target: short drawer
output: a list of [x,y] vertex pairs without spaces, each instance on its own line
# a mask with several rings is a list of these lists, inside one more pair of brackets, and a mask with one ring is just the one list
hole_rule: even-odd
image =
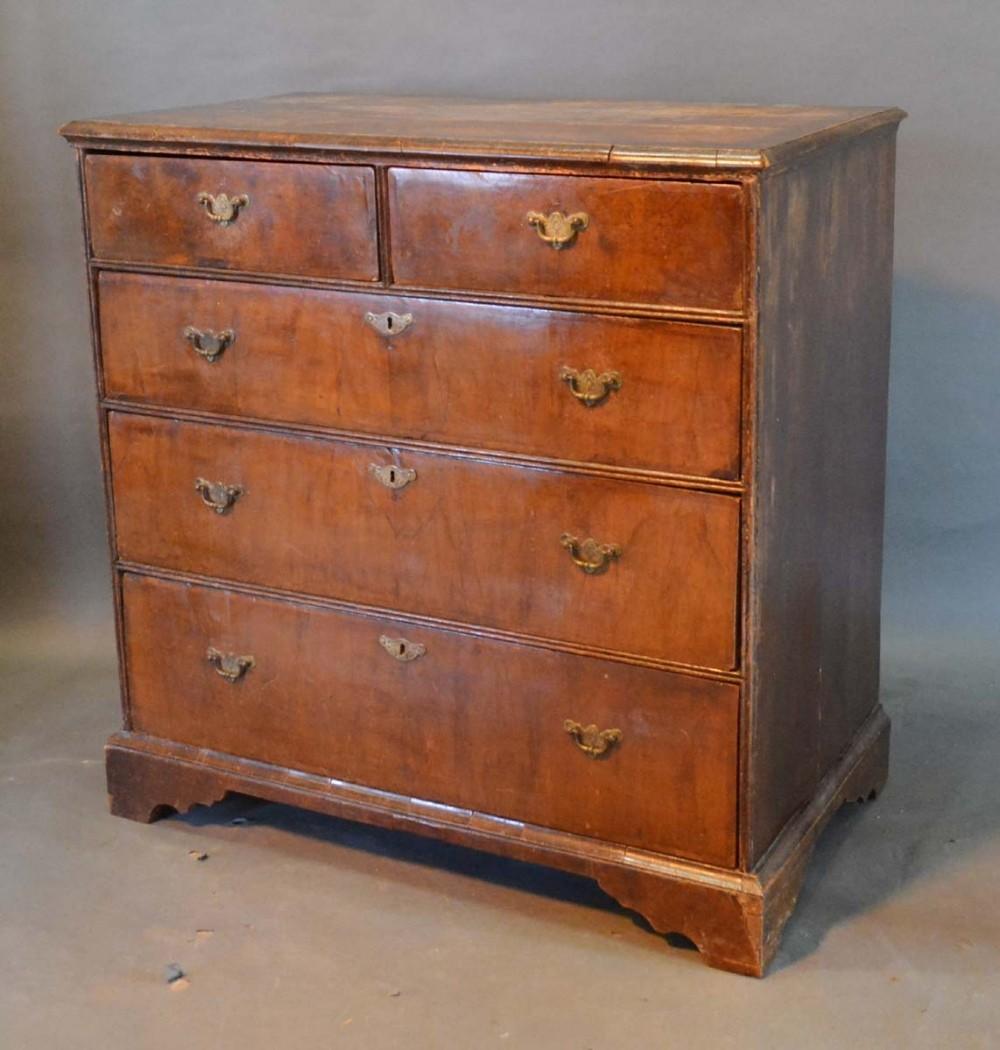
[[739,498],[630,481],[620,481],[340,440],[297,437],[236,427],[196,424],[115,412],[110,415],[111,465],[118,551],[128,561],[339,599],[691,665],[728,669],[734,666],[739,522]]
[[124,578],[124,622],[132,728],[139,732],[371,787],[724,866],[734,863],[736,802],[738,687],[713,681],[464,635],[456,632],[127,574]]
[[101,260],[370,281],[379,279],[375,214],[374,175],[371,168],[331,165],[98,154],[86,157],[86,194],[92,255]]
[[747,236],[743,190],[737,185],[673,181],[394,168],[389,174],[392,270],[396,285],[643,303],[708,310],[735,311],[742,309]]
[[727,479],[740,476],[741,334],[737,328],[447,301],[109,272],[100,274],[98,295],[105,390],[112,397],[143,403],[520,453],[549,458]]

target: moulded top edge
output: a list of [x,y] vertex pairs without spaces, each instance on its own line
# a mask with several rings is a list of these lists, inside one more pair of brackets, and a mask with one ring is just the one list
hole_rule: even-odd
[[498,100],[322,95],[293,95],[66,123],[60,132],[74,144],[102,148],[235,148],[281,152],[342,152],[601,164],[632,164],[652,167],[733,170],[762,169],[789,162],[795,157],[904,118],[900,109],[775,106],[744,106],[615,101],[564,101],[513,102]]

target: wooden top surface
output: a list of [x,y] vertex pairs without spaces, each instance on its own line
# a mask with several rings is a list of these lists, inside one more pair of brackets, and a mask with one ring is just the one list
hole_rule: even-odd
[[231,146],[262,149],[320,150],[433,155],[463,158],[506,158],[642,164],[669,167],[764,168],[789,162],[801,154],[885,124],[896,123],[906,115],[899,109],[668,103],[647,101],[511,101],[476,99],[298,94],[71,122],[60,130],[72,142],[89,145]]

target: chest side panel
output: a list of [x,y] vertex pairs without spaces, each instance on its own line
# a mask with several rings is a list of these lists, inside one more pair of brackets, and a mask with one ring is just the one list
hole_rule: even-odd
[[749,769],[749,856],[758,859],[787,820],[810,799],[820,780],[842,754],[877,701],[886,418],[891,295],[895,127],[867,134],[802,166],[761,181],[759,228],[759,328],[756,352],[756,459],[752,481],[753,558],[750,567],[749,678],[751,707]]

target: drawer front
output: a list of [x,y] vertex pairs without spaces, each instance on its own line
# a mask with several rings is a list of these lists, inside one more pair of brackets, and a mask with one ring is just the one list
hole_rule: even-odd
[[[735,328],[576,314],[556,311],[105,272],[100,275],[99,308],[106,392],[111,396],[153,404],[515,452],[555,458],[729,479],[739,476],[741,335]],[[376,326],[380,319],[397,327],[381,335]]]
[[[396,168],[389,172],[392,271],[397,285],[654,304],[675,307],[733,311],[742,309],[746,235],[743,190],[735,185],[671,181],[408,169]],[[556,211],[565,219],[586,215],[586,228],[574,228],[552,217]]]
[[616,481],[414,451],[113,413],[110,418],[111,462],[119,555],[129,561],[417,613],[692,665],[729,669],[734,666],[739,499],[637,482]]
[[[734,864],[738,691],[737,686],[406,624],[207,588],[128,575],[124,579],[124,619],[132,728],[148,734],[381,789],[725,866]],[[584,752],[564,726],[567,720],[621,733],[581,741],[606,752],[597,759]],[[401,661],[388,651],[403,639],[418,657]],[[242,664],[227,657],[253,657],[253,667]]]
[[[373,170],[368,168],[330,165],[93,154],[86,159],[86,188],[92,254],[102,260],[373,281],[379,279]],[[223,197],[241,202],[229,208]]]

